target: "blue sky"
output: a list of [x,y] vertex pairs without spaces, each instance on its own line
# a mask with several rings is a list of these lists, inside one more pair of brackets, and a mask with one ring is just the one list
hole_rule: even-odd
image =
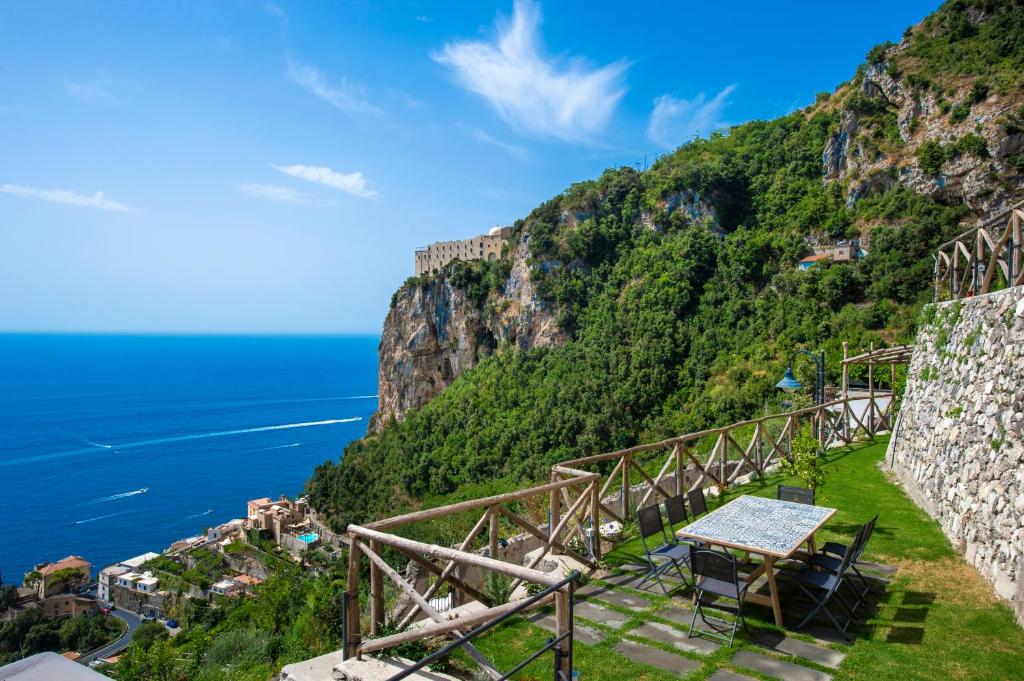
[[787,113],[850,77],[871,45],[894,39],[938,5],[933,1],[834,3],[656,3],[630,2],[494,3],[189,1],[176,3],[31,1],[0,3],[0,331],[379,332],[392,291],[412,272],[413,248],[436,240],[468,237],[525,216],[536,204],[609,166],[635,164],[717,127]]

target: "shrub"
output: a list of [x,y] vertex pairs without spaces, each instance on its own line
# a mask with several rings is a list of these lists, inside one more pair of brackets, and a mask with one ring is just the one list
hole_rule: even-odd
[[919,145],[915,151],[915,155],[922,170],[931,175],[937,175],[941,172],[941,168],[947,159],[945,150],[941,144],[934,140],[927,140]]
[[817,439],[811,434],[811,428],[807,426],[791,439],[791,459],[781,462],[781,469],[788,476],[794,477],[801,481],[806,487],[817,490],[823,485],[825,477],[823,469],[818,465],[821,451],[821,446]]

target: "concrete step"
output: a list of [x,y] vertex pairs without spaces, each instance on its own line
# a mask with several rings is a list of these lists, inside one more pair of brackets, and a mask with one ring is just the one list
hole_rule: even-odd
[[622,628],[629,618],[627,615],[609,609],[589,601],[584,601],[574,605],[574,617],[581,617],[600,624],[617,629]]
[[703,655],[711,655],[721,647],[719,643],[700,637],[689,637],[687,633],[681,631],[670,625],[657,622],[649,622],[638,628],[628,632],[628,636],[640,637],[675,647],[686,652]]
[[747,651],[739,651],[730,660],[731,664],[741,667],[745,667],[769,676],[786,681],[830,681],[831,676],[823,672],[805,667],[764,655]]
[[686,675],[700,668],[699,662],[633,641],[627,640],[622,640],[613,648],[618,652],[631,660],[654,667],[681,677]]
[[709,677],[708,681],[756,681],[750,677],[738,674],[725,670],[718,670]]
[[829,668],[837,669],[845,658],[845,653],[806,642],[774,632],[761,630],[752,630],[751,636],[756,644],[782,654],[795,656]]
[[[574,622],[574,642],[580,642],[589,645],[594,645],[600,642],[604,639],[604,634],[600,631],[592,627],[586,625],[579,622]],[[556,619],[553,613],[540,612],[529,617],[528,620],[533,625],[552,633],[556,632]]]
[[651,606],[651,601],[641,596],[624,592],[614,590],[610,588],[600,588],[589,592],[585,596],[587,600],[598,600],[623,608],[639,612],[644,610]]

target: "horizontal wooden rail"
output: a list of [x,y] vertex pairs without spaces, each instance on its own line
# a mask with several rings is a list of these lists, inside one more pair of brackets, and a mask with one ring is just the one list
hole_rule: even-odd
[[432,544],[428,544],[357,525],[348,525],[348,532],[353,535],[380,542],[380,543],[438,558],[452,560],[457,563],[479,567],[508,576],[547,586],[551,586],[561,581],[561,575],[556,576],[549,573],[520,566],[466,551],[462,551]]
[[600,476],[595,473],[581,473],[581,477],[570,480],[562,480],[535,487],[434,508],[417,511],[369,523],[364,527],[379,530],[390,529],[399,526],[433,519],[445,516],[526,499],[532,496],[537,496],[582,482],[587,482]]

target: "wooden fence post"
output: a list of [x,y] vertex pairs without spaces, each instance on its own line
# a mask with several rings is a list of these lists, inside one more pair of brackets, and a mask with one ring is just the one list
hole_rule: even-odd
[[593,557],[595,561],[600,560],[601,556],[600,533],[600,493],[597,479],[590,486],[591,546]]
[[[549,539],[554,540],[555,538],[553,533],[560,523],[560,505],[561,503],[560,490],[551,490],[550,494],[549,511],[549,522],[548,533]],[[559,474],[553,471],[551,475],[551,483],[558,482]],[[550,551],[551,555],[556,555],[561,552],[552,543]]]
[[676,444],[673,450],[673,454],[675,459],[676,473],[676,480],[675,493],[678,495],[684,494],[686,490],[685,487],[685,469],[683,463],[682,448],[682,444]]
[[489,520],[489,557],[497,560],[499,548],[499,516],[496,505],[488,508]]
[[631,505],[630,501],[631,489],[630,481],[631,465],[631,458],[628,454],[623,456],[623,464],[621,472],[622,478],[621,493],[622,516],[624,521],[628,522],[630,517],[630,511]]
[[[554,596],[556,627],[555,634],[556,638],[568,633],[569,635],[566,639],[559,643],[559,649],[560,653],[555,661],[556,669],[566,679],[572,679],[572,671],[571,667],[573,638],[571,634],[573,623],[571,619],[568,593],[561,591],[556,591]],[[567,589],[572,587],[567,585]]]
[[[868,363],[869,379],[869,402],[867,423],[866,424],[869,431],[868,436],[873,438],[876,432],[875,423],[875,402],[874,379],[874,362],[871,358]],[[870,352],[874,353],[874,342],[870,342]]]
[[[370,605],[371,609],[370,618],[370,636],[377,636],[384,624],[385,618],[383,599],[383,576],[379,568],[376,564],[371,561],[370,568]],[[370,549],[379,556],[381,553],[380,543],[374,540],[370,542]]]
[[349,557],[347,583],[347,637],[344,643],[346,650],[345,658],[349,659],[356,656],[361,642],[360,607],[359,600],[360,552],[355,536],[350,535]]

